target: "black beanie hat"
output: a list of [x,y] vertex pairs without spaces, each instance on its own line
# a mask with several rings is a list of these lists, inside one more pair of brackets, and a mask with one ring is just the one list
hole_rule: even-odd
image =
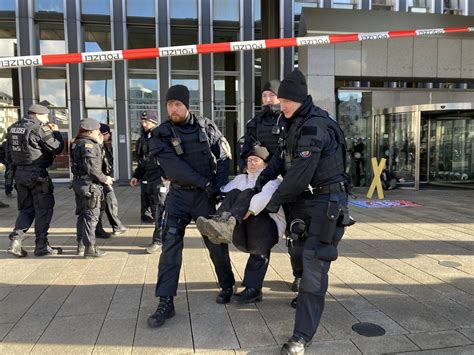
[[156,115],[153,111],[149,110],[145,111],[143,111],[141,115],[141,120],[146,120],[151,122],[155,124],[159,124],[158,119]]
[[280,85],[280,81],[278,80],[271,80],[263,85],[261,90],[262,94],[264,91],[270,91],[276,94],[278,93],[278,90]]
[[269,151],[264,147],[260,145],[256,144],[257,145],[254,145],[252,149],[246,154],[245,158],[247,158],[250,156],[256,156],[260,158],[266,162],[269,157]]
[[189,91],[187,87],[183,85],[174,85],[169,88],[166,95],[166,101],[173,100],[177,100],[181,101],[189,110],[189,95],[190,97]]
[[294,71],[287,75],[280,85],[278,91],[278,98],[288,99],[289,100],[302,103],[307,98],[308,94],[307,84],[304,76],[300,70],[296,69]]

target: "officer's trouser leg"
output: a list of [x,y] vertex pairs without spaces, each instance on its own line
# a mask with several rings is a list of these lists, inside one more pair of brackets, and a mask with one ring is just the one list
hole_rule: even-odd
[[19,214],[16,220],[14,230],[9,236],[10,240],[21,240],[23,236],[31,226],[35,218],[35,210],[33,204],[33,196],[31,190],[27,187],[18,183],[17,184],[17,199]]
[[242,284],[247,287],[257,289],[262,289],[264,279],[269,265],[270,253],[269,251],[268,255],[260,255],[250,254],[246,266],[243,279]]
[[232,270],[228,248],[228,244],[215,244],[209,241],[209,240],[205,235],[203,237],[205,244],[209,251],[211,259],[213,263],[218,279],[219,286],[223,289],[226,289],[234,286],[235,282],[234,276]]
[[77,226],[77,230],[78,238],[81,238],[85,246],[94,246],[96,242],[95,235],[96,226],[98,222],[99,218],[100,210],[100,206],[95,207],[97,208],[91,209],[87,209],[81,212],[78,217]]
[[114,190],[108,191],[107,192],[104,188],[105,211],[110,224],[114,231],[119,229],[123,227],[123,225],[119,218],[118,211],[118,202]]
[[141,203],[140,214],[142,219],[146,217],[152,217],[153,213],[151,209],[151,205],[150,200],[148,196],[147,189],[147,184],[140,182],[140,199]]
[[148,191],[150,192],[149,197],[150,195],[151,208],[153,212],[153,217],[155,221],[155,226],[152,238],[152,243],[162,244],[162,226],[163,228],[162,219],[164,211],[164,207],[167,193],[160,190],[164,186],[160,183],[157,183],[150,181],[148,183]]
[[48,232],[53,214],[55,202],[53,192],[51,187],[51,191],[45,192],[41,189],[41,186],[36,186],[38,187],[32,190],[34,208],[35,210],[35,222],[36,246],[39,248],[45,247],[48,241],[47,238]]
[[305,240],[301,238],[295,241],[288,241],[288,250],[293,273],[293,277],[301,278],[303,273],[303,251]]
[[162,252],[160,256],[158,270],[158,279],[155,292],[156,297],[176,296],[178,286],[180,270],[182,263],[183,240],[186,227],[190,220],[181,218],[171,215],[166,215],[166,219],[164,223],[164,228]]
[[310,237],[306,241],[303,253],[303,273],[299,291],[296,312],[294,332],[294,336],[301,337],[307,341],[311,340],[316,332],[323,312],[325,301],[325,297],[328,286],[328,273],[331,262],[318,259],[315,255],[314,245],[316,240]]

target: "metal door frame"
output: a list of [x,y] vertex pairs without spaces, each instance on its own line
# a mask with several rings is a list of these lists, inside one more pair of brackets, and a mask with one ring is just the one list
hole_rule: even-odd
[[415,182],[414,187],[406,188],[408,189],[419,190],[420,184],[420,164],[421,142],[421,117],[422,113],[434,111],[438,112],[458,110],[474,110],[474,103],[441,103],[437,104],[429,104],[405,106],[401,106],[379,109],[372,109],[372,128],[371,151],[373,155],[375,151],[375,116],[382,115],[392,114],[412,112],[415,116]]

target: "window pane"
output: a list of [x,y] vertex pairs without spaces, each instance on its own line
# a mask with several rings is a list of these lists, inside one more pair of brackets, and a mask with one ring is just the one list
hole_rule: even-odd
[[93,118],[97,120],[102,123],[106,123],[107,124],[113,128],[114,124],[114,113],[113,109],[86,109],[86,113],[87,117]]
[[0,2],[0,11],[15,11],[16,5],[16,1],[14,0],[3,0],[1,1]]
[[48,12],[63,13],[64,9],[63,8],[63,0],[35,0],[35,11],[38,12]]
[[213,0],[213,14],[214,20],[220,21],[224,21],[239,22],[240,16],[239,17],[240,11],[239,0]]
[[16,47],[16,31],[14,22],[10,22],[4,23],[0,22],[0,56],[17,56]]
[[199,84],[199,80],[197,75],[173,75],[171,82],[171,85],[183,85],[189,88],[190,93],[189,110],[195,114],[199,114],[200,110],[200,103]]
[[157,86],[158,86],[156,75],[155,73],[148,74],[129,74],[129,112],[130,126],[132,146],[134,146],[134,142],[140,137],[141,131],[140,119],[142,111],[150,110],[154,111],[157,116],[159,115]]
[[66,53],[66,45],[64,35],[64,28],[62,23],[58,24],[53,24],[41,23],[38,25],[39,39],[39,54],[59,54]]
[[82,0],[82,13],[85,14],[110,15],[110,4],[109,0]]
[[[136,27],[128,26],[128,49],[147,48],[153,48],[157,46],[156,44],[155,27]],[[146,69],[156,69],[156,58],[151,59],[146,59],[132,60],[128,61],[129,68]]]
[[[228,52],[224,53],[214,53],[214,69],[220,71],[237,71],[239,67],[238,62],[239,56],[237,52]],[[225,42],[238,41],[240,36],[238,30],[234,31],[227,29],[214,29],[214,42]]]
[[37,72],[37,76],[39,100],[42,105],[49,107],[67,107],[67,102],[66,95],[67,91],[66,82],[66,73],[64,70],[38,69]]
[[155,11],[154,0],[139,0],[141,1],[133,0],[127,0],[127,16],[140,17],[154,17],[155,13]]
[[86,52],[111,51],[111,41],[110,26],[90,25],[84,25],[84,51]]
[[198,15],[197,14],[197,0],[174,0],[170,2],[170,17],[176,19],[197,19]]
[[[187,28],[172,26],[171,29],[171,46],[188,45],[195,44],[199,42],[198,37],[198,28]],[[179,56],[171,58],[171,66],[172,70],[198,70],[199,66],[199,56],[195,55],[191,55],[189,56]]]
[[85,104],[86,108],[100,108],[113,107],[113,88],[112,75],[111,71],[91,70],[86,70],[84,76],[84,92]]

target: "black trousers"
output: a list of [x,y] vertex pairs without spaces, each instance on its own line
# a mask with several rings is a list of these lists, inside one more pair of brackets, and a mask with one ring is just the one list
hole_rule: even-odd
[[151,208],[151,204],[149,196],[147,192],[147,183],[141,180],[140,185],[140,201],[141,205],[140,210],[140,214],[142,219],[146,217],[153,217],[153,213]]
[[[328,218],[328,208],[330,201],[341,206],[347,206],[347,196],[345,192],[319,195],[306,199],[300,199],[290,205],[291,219],[300,218],[309,222],[308,231],[308,236],[304,242],[302,257],[303,270],[298,297],[293,336],[301,337],[307,341],[311,340],[316,332],[324,309],[325,297],[328,286],[328,274],[331,264],[337,257],[337,246],[344,233],[344,227],[337,225],[335,221]],[[330,243],[325,242],[330,239]]]
[[[99,184],[87,183],[79,179],[73,179],[73,188],[75,193],[76,207],[76,213],[78,216],[76,225],[77,235],[77,240],[78,242],[82,241],[85,246],[94,246],[96,241],[95,234],[97,223],[98,223],[101,209],[102,188]],[[94,194],[90,197],[85,196],[85,191]]]
[[120,229],[124,227],[118,215],[118,202],[114,191],[112,187],[107,186],[103,186],[104,195],[100,208],[99,220],[96,227],[98,231],[103,229],[102,221],[104,213],[104,211],[107,216],[107,218],[114,232],[115,231]]
[[150,203],[150,208],[152,212],[155,223],[154,231],[152,237],[152,243],[162,244],[162,219],[165,207],[165,203],[167,194],[166,188],[160,178],[159,180],[149,180],[146,185],[146,189],[147,193]]
[[[182,263],[183,240],[186,226],[192,221],[201,216],[208,217],[215,212],[215,206],[213,202],[209,200],[207,193],[201,189],[193,190],[175,189],[171,187],[167,197],[165,208],[163,227],[163,245],[158,268],[158,279],[155,292],[156,297],[169,296],[176,296],[180,271]],[[219,286],[222,288],[228,288],[234,285],[235,281],[231,266],[227,244],[212,244],[205,235],[203,237],[205,244],[209,251],[218,279]]]
[[14,173],[13,169],[11,165],[7,165],[5,171],[4,175],[5,181],[4,188],[5,186],[5,194],[9,195],[10,194],[12,193],[13,189]]
[[18,208],[19,214],[16,220],[14,230],[9,236],[10,240],[21,240],[34,221],[35,223],[35,233],[36,237],[35,242],[37,248],[45,247],[48,242],[47,238],[51,220],[52,219],[55,201],[53,192],[54,188],[46,169],[19,167],[16,171],[15,179],[16,183]]
[[256,216],[251,216],[244,221],[243,218],[248,210],[251,200],[255,193],[252,189],[247,189],[242,191],[235,189],[226,194],[225,198],[217,212],[222,212],[226,211],[231,212],[236,219],[238,223],[234,230],[232,243],[240,250],[250,254],[246,266],[242,283],[244,286],[257,289],[262,289],[264,278],[268,269],[270,257],[270,250],[278,241],[278,231],[275,223],[266,212],[262,212]]

